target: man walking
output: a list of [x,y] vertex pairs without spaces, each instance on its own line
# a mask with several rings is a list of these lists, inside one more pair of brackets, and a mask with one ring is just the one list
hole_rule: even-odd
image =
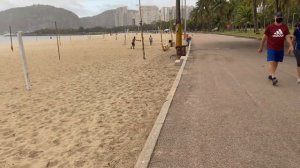
[[297,25],[297,26],[294,32],[294,36],[293,41],[295,45],[295,49],[294,52],[297,62],[297,70],[298,76],[297,83],[300,84],[300,18]]
[[281,12],[277,12],[276,14],[275,12],[275,22],[267,27],[264,33],[264,35],[261,41],[260,47],[258,50],[259,53],[262,53],[265,42],[266,40],[267,42],[267,60],[269,63],[269,73],[268,79],[271,80],[273,85],[277,85],[278,81],[276,77],[276,71],[279,62],[283,62],[284,54],[284,43],[285,39],[288,42],[289,46],[288,50],[288,54],[291,54],[293,51],[293,46],[292,41],[289,34],[290,34],[289,30],[287,25],[282,23],[283,19],[283,15]]
[[152,36],[150,35],[149,39],[150,45],[151,46],[152,46],[153,40]]

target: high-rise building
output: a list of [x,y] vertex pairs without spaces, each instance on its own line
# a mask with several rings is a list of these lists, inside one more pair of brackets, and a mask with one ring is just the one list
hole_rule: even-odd
[[191,19],[191,12],[193,11],[194,7],[192,6],[187,6],[186,9],[187,14],[187,18],[188,20]]
[[[161,10],[161,12],[162,20],[165,21],[175,20],[176,18],[176,7],[163,7]],[[195,8],[192,6],[187,6],[185,10],[185,7],[181,7],[181,15],[184,19],[185,17],[185,12],[186,10],[187,19],[190,19],[191,15],[190,15],[192,11]]]
[[160,20],[160,16],[159,9],[157,6],[141,6],[142,13],[143,23],[146,24],[150,24],[152,23]]
[[128,13],[128,11],[127,7],[121,7],[116,9],[115,20],[115,26],[117,27],[124,26],[126,25],[126,21],[127,21],[126,17]]
[[167,7],[163,7],[160,12],[161,16],[161,20],[163,21],[167,21],[166,22],[170,20],[171,18],[171,8]]
[[[172,20],[176,19],[176,7],[165,7],[161,8],[161,10],[156,6],[141,6],[143,21],[144,24],[151,24],[154,22],[161,21],[159,20],[166,21],[166,22]],[[114,17],[113,19],[109,18],[106,18],[112,20],[113,23],[114,21],[114,26],[112,27],[130,26],[135,25],[139,25],[140,23],[140,16],[139,11],[133,10],[128,10],[128,6],[122,7],[121,7],[114,10]],[[187,13],[187,17],[189,20],[190,16],[190,13],[193,9],[193,7],[188,5],[186,9]],[[185,8],[182,8],[181,12],[185,12]],[[184,18],[185,14],[185,13],[181,14]]]
[[127,25],[131,26],[134,25],[139,25],[140,18],[139,15],[139,11],[133,10],[129,10],[128,13],[127,21]]
[[138,24],[138,20],[139,12],[134,10],[128,10],[128,8],[126,7],[119,7],[121,8],[117,8],[115,14],[115,27],[127,26],[132,25],[136,25]]

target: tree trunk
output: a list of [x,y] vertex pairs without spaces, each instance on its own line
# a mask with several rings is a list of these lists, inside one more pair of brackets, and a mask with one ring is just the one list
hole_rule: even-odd
[[257,34],[259,33],[257,19],[257,5],[256,0],[252,0],[253,6],[253,15],[254,29],[254,33],[258,33]]
[[[287,25],[289,25],[290,15],[290,7],[288,7],[287,12]],[[293,25],[292,26],[293,28]]]
[[264,26],[264,30],[266,27],[265,18],[266,20],[265,11],[265,0],[263,0],[262,4],[263,2],[263,12],[264,24],[263,22]]

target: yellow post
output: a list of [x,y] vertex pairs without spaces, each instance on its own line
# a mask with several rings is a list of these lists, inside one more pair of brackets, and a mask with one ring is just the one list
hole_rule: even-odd
[[176,47],[182,47],[182,25],[177,23],[177,27],[176,42]]
[[183,42],[182,38],[183,28],[181,21],[181,15],[180,4],[180,0],[176,0],[176,17],[177,15],[176,22],[176,26],[177,30],[176,35],[176,45],[177,57],[180,58],[180,57],[185,55],[185,46],[182,46],[182,40]]

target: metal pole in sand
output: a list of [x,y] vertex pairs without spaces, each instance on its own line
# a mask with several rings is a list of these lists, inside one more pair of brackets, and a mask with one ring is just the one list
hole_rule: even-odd
[[56,21],[55,22],[55,26],[57,33],[57,45],[58,51],[59,61],[61,56],[60,53],[59,40],[59,34]]
[[13,48],[12,35],[11,26],[9,25],[10,37],[11,43],[11,47],[12,53],[14,49]]
[[143,31],[143,25],[142,16],[141,5],[141,1],[139,0],[139,4],[140,18],[141,33],[142,41],[143,55],[143,59],[146,59],[145,54],[144,40]]
[[24,75],[26,87],[27,90],[30,90],[31,88],[31,84],[28,71],[28,66],[26,57],[22,38],[22,33],[20,30],[17,34],[20,51],[20,57],[22,62]]

